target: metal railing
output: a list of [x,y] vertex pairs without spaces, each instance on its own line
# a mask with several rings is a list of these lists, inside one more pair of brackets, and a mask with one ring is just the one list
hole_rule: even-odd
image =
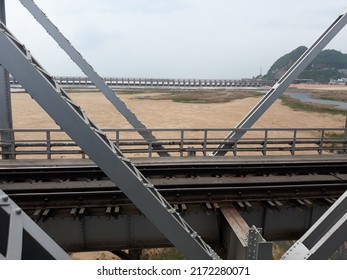
[[[226,149],[229,155],[265,155],[306,154],[347,153],[347,128],[253,128],[247,130],[244,136],[239,141],[231,141],[230,147]],[[241,129],[217,128],[211,128],[191,129],[178,128],[174,129],[148,129],[157,138],[158,142],[145,142],[136,129],[103,129],[107,136],[129,157],[155,157],[160,150],[158,144],[162,145],[171,156],[208,156],[211,152],[216,151],[218,145],[223,143],[225,135],[232,131],[236,131]],[[0,134],[5,131],[14,133],[15,141],[0,141],[0,151],[3,157],[10,154],[18,158],[63,158],[70,157],[87,158],[86,154],[60,129],[15,129],[11,130],[0,130]]]

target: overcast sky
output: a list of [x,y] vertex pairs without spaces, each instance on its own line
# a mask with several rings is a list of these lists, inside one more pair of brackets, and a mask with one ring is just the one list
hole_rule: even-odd
[[[255,76],[261,73],[265,74],[276,59],[300,45],[310,46],[335,19],[347,8],[346,0],[289,0],[285,1],[263,0],[149,0],[35,0],[39,6],[88,61],[101,76],[160,78],[226,78],[235,79]],[[81,71],[68,58],[22,6],[18,0],[6,0],[7,24],[12,33],[28,48],[36,59],[53,75],[82,75]],[[327,46],[347,53],[347,27]]]

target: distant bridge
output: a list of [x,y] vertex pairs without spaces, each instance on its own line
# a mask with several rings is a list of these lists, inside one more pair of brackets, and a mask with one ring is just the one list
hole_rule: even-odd
[[[245,79],[238,80],[224,79],[165,79],[143,78],[127,78],[107,77],[102,78],[108,86],[120,86],[143,87],[253,87],[272,86],[276,82],[273,80]],[[71,87],[80,86],[93,86],[92,82],[89,78],[85,77],[71,76],[57,76],[53,78],[62,86],[65,87],[73,86]],[[14,85],[20,84],[13,78],[11,78],[10,83]]]

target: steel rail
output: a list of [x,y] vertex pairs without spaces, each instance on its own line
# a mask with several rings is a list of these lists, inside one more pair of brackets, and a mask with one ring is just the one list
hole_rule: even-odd
[[[243,163],[238,161],[234,162],[200,161],[197,158],[197,162],[153,163],[142,164],[138,162],[135,165],[145,177],[153,179],[160,177],[174,176],[223,176],[227,175],[230,176],[260,175],[289,174],[315,174],[320,173],[324,174],[339,173],[347,173],[347,163],[344,159],[321,162],[314,161],[294,162],[278,161],[280,162],[267,162],[263,161],[257,162],[247,162]],[[8,181],[43,180],[64,179],[79,179],[86,180],[103,179],[107,178],[103,171],[98,167],[94,165],[84,166],[73,165],[69,166],[37,166],[29,167],[8,165],[0,167],[0,181]]]
[[[323,200],[319,203],[326,203],[325,199],[334,198],[338,198],[346,189],[346,179],[339,182],[327,180],[318,182],[304,182],[299,184],[288,182],[285,184],[270,183],[266,185],[258,184],[248,184],[233,186],[227,183],[199,186],[188,185],[176,187],[166,186],[161,187],[157,186],[159,192],[172,204],[193,204],[233,202],[256,202],[258,203],[278,200],[283,201],[310,199],[320,200]],[[133,206],[131,202],[120,190],[109,188],[92,188],[88,189],[65,189],[37,190],[5,191],[19,206],[25,210],[36,209],[49,209],[84,208],[102,208],[120,206]]]
[[[237,162],[231,163],[211,163],[207,162],[193,163],[180,163],[155,164],[137,165],[142,174],[151,180],[160,191],[197,191],[206,190],[211,192],[224,190],[233,191],[251,188],[261,188],[266,189],[276,187],[294,187],[314,185],[321,189],[320,185],[335,184],[347,184],[347,165],[346,161],[308,162],[299,162],[280,162],[268,163],[264,162],[252,163],[241,163]],[[0,187],[10,192],[60,192],[77,192],[81,194],[92,190],[107,191],[116,187],[97,166],[37,167],[5,167],[0,168]]]

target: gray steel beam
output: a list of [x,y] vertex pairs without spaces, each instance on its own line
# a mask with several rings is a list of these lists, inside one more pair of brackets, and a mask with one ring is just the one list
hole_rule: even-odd
[[[132,211],[132,213],[122,213],[122,209],[118,215],[95,215],[91,216],[87,209],[83,215],[60,217],[54,215],[54,209],[46,218],[42,216],[37,222],[40,227],[48,234],[64,249],[69,252],[93,251],[104,250],[110,251],[123,250],[135,250],[149,248],[172,247],[171,243],[153,224],[149,219],[137,211]],[[189,211],[183,214],[186,221],[198,231],[201,236],[210,243],[215,245],[219,244],[218,216],[216,212]],[[30,216],[34,218],[33,211]]]
[[126,105],[105,82],[96,72],[91,66],[73,46],[32,0],[19,0],[22,4],[42,26],[46,31],[68,55],[89,78],[94,84],[104,95],[117,109],[134,128],[139,129],[138,132],[143,138],[158,149],[158,148],[164,150],[157,153],[161,156],[170,156],[169,153],[165,152],[164,147],[156,143],[157,141],[153,134],[149,131],[146,128],[131,110]]
[[323,49],[338,33],[347,23],[347,10],[340,15],[338,17],[319,38],[290,68],[259,102],[241,121],[236,127],[236,129],[227,135],[223,144],[219,145],[217,149],[211,154],[214,156],[223,156],[228,152],[222,149],[231,148],[237,140],[241,138],[252,125],[264,114],[277,99],[277,98],[283,94],[288,87],[299,75],[313,60]]
[[[0,64],[0,129],[5,129],[5,130],[13,128],[11,98],[9,73]],[[9,131],[3,131],[0,136],[3,143],[8,143],[8,145],[2,147],[2,159],[15,159],[13,145],[10,144],[14,142],[14,133]],[[0,0],[0,21],[6,24],[5,0]]]
[[9,32],[5,25],[0,23],[0,44],[1,48],[0,57],[0,62],[20,83],[32,97],[55,121],[86,153],[125,194],[181,252],[189,259],[219,259],[219,257],[186,222],[180,215],[160,194],[153,186],[121,152],[115,145],[86,115],[77,104],[72,101],[65,92],[32,56],[28,50]]
[[301,204],[296,201],[288,201],[293,206],[284,205],[286,206],[276,206],[274,202],[273,207],[266,201],[267,207],[259,207],[258,203],[253,203],[253,207],[240,210],[242,217],[246,220],[248,224],[254,225],[258,228],[262,228],[262,236],[267,240],[275,241],[276,240],[295,240],[300,238],[324,213],[329,209],[330,205],[323,205],[318,201],[306,199],[307,203]]
[[5,4],[5,0],[0,0],[0,19],[5,25],[6,23],[6,15]]
[[[76,216],[71,215],[71,209],[65,209],[43,208],[39,215],[34,215],[37,209],[25,210],[37,223],[49,235],[65,250],[69,252],[106,250],[110,251],[165,247],[170,247],[171,243],[165,237],[146,217],[134,209],[127,210],[121,206],[114,205],[111,213],[107,214],[107,206],[103,209],[86,208],[82,207],[75,210]],[[247,224],[252,224],[258,227],[265,227],[262,232],[262,236],[268,241],[289,240],[299,239],[320,217],[328,207],[322,208],[313,202],[313,206],[305,206],[297,207],[293,202],[290,207],[277,208],[271,211],[268,206],[261,205],[238,211]],[[186,210],[182,214],[185,220],[209,243],[218,246],[223,243],[227,251],[229,242],[231,228],[215,209],[207,210],[199,205],[188,204]],[[235,246],[230,244],[228,258],[235,259]],[[246,228],[241,236],[246,240],[247,230]],[[265,207],[268,214],[263,215]],[[314,217],[307,221],[307,216]],[[112,212],[117,207],[117,213]],[[316,208],[313,214],[311,208]],[[48,215],[42,215],[46,211]],[[239,259],[245,259],[240,255]]]
[[316,259],[321,260],[328,259],[347,239],[347,190],[319,219],[287,252],[283,255],[282,259],[287,260],[295,259],[300,260]]
[[48,260],[55,259],[66,260],[70,259],[69,255],[65,252],[34,222],[0,189],[0,222],[1,226],[0,233],[0,259],[17,260],[42,260],[46,259]]

